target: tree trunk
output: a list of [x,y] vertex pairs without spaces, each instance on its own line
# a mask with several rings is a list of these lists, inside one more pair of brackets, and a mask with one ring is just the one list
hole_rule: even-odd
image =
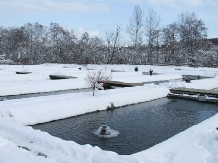
[[95,84],[93,87],[93,95],[94,97],[95,88]]

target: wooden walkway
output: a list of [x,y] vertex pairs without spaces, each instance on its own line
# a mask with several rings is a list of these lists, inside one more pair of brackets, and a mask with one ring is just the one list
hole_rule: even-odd
[[176,88],[170,89],[170,92],[176,94],[180,94],[195,95],[205,95],[209,97],[213,97],[218,98],[218,91],[216,90],[212,90],[196,89],[188,88],[178,87],[180,88]]
[[103,83],[104,90],[105,89],[109,89],[113,87],[128,87],[141,86],[144,84],[142,83],[127,83],[115,81],[100,81],[97,83]]
[[181,94],[177,94],[169,93],[167,97],[170,98],[174,98],[185,99],[198,101],[205,102],[214,103],[218,103],[218,98],[204,98],[203,96],[203,99],[200,99],[199,96],[190,96]]
[[213,78],[211,77],[198,75],[182,75],[183,79],[187,79],[187,78],[191,80],[197,80],[202,79]]

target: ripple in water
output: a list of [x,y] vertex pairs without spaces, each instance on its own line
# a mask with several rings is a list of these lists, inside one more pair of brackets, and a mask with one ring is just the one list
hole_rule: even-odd
[[[119,135],[119,131],[117,130],[111,129],[109,126],[104,125],[100,126],[96,131],[95,129],[94,134],[100,137],[107,138],[117,137]],[[106,130],[105,134],[101,134],[102,130],[102,126],[103,127],[106,126]]]

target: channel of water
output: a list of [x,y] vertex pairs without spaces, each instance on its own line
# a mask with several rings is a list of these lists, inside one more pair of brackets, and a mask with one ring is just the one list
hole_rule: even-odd
[[17,99],[27,98],[34,97],[44,96],[57,95],[61,94],[74,93],[85,92],[89,92],[93,91],[89,88],[87,89],[80,89],[64,90],[57,91],[47,92],[37,93],[27,94],[15,95],[7,96],[3,96],[1,97],[0,95],[0,101],[8,100]]
[[[99,147],[104,150],[113,151],[122,155],[129,155],[149,148],[157,144],[162,142],[184,130],[205,120],[216,114],[218,110],[217,104],[211,104],[188,100],[180,99],[171,99],[163,98],[152,101],[119,108],[111,111],[103,111],[95,113],[92,113],[70,118],[32,126],[35,129],[47,132],[54,136],[61,138],[61,139],[74,141],[81,145],[88,144]],[[107,125],[112,129],[119,132],[115,137],[104,137],[96,135],[96,130],[102,125]]]

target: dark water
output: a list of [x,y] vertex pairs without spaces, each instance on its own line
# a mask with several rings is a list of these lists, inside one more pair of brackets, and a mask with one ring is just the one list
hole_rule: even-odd
[[[110,111],[104,111],[80,116],[33,126],[34,129],[39,129],[47,132],[54,136],[59,137],[65,140],[72,140],[82,145],[85,144],[90,144],[94,146],[98,146],[104,150],[108,150],[127,155],[135,153],[144,150],[157,144],[192,126],[201,122],[217,113],[218,109],[218,104],[209,104],[180,99],[171,99],[163,98],[157,100],[120,108]],[[99,137],[93,133],[103,124],[108,125],[111,129],[118,130],[120,134],[116,137],[110,138]]]
[[47,92],[38,93],[26,94],[17,95],[7,96],[3,96],[1,97],[0,95],[0,101],[2,101],[16,99],[28,98],[33,97],[45,96],[56,95],[70,93],[86,92],[88,92],[93,91],[90,88],[88,89],[80,89],[64,90],[59,91]]

